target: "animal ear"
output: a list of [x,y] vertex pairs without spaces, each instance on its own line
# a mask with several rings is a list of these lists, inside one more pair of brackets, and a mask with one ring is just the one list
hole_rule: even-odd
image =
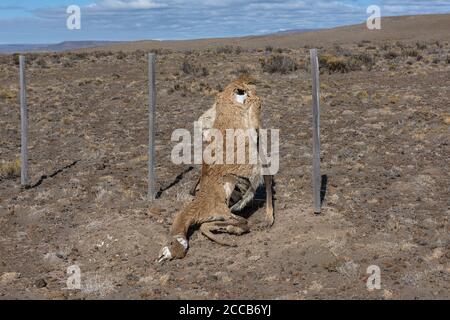
[[244,84],[249,84],[254,85],[255,83],[255,79],[250,76],[246,74],[244,74],[240,76],[237,81]]

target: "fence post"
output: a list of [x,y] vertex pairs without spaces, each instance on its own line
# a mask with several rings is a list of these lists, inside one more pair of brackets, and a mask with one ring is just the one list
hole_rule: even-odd
[[25,65],[25,56],[21,55],[19,56],[20,72],[20,103],[21,125],[21,183],[22,187],[26,187],[29,185],[28,174],[28,117],[26,95],[26,88]]
[[148,196],[151,201],[155,199],[156,195],[155,187],[156,183],[155,170],[155,117],[156,95],[155,72],[155,53],[148,53],[149,91],[149,139],[148,162]]
[[317,49],[311,49],[310,52],[311,65],[312,77],[312,91],[313,113],[313,183],[314,211],[315,214],[321,214],[321,183],[320,160],[320,93],[319,70],[319,64],[317,54]]

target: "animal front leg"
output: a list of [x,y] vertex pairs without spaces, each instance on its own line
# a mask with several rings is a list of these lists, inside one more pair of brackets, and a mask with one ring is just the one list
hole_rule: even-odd
[[253,199],[255,194],[255,190],[250,186],[248,190],[245,193],[240,201],[239,201],[231,207],[231,211],[234,212],[238,212],[245,208],[248,203]]
[[238,212],[245,208],[254,198],[256,191],[261,183],[261,176],[257,175],[255,175],[249,179],[247,178],[237,177],[239,183],[240,179],[244,179],[248,181],[247,187],[245,193],[243,191],[243,194],[242,199],[232,206],[231,209],[232,212]]
[[200,175],[197,180],[193,187],[191,188],[189,193],[191,194],[189,195],[195,196],[197,191],[197,188],[200,183],[201,179],[201,175]]

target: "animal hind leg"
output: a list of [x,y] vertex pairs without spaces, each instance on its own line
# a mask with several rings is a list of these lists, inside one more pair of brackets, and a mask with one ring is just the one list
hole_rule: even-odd
[[272,188],[273,180],[273,176],[270,176],[266,175],[265,177],[264,175],[264,180],[266,192],[266,219],[268,226],[272,226],[274,222],[274,216],[273,197]]
[[223,240],[217,237],[215,233],[226,233],[236,235],[241,235],[248,232],[249,228],[246,220],[244,221],[232,219],[233,220],[218,221],[203,223],[200,227],[201,232],[208,238],[213,241],[219,244],[226,246],[236,247],[236,244]]

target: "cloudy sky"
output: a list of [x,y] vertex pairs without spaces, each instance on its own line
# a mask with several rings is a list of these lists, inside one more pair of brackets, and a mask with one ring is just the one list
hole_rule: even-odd
[[[381,14],[386,16],[399,15],[438,13],[450,13],[450,0],[338,0],[334,1],[312,0],[139,0],[0,0],[0,44],[13,43],[53,43],[72,40],[129,40],[152,39],[186,39],[210,37],[222,37],[261,34],[293,29],[316,29],[363,22],[369,17],[366,11],[368,6],[373,4],[381,6]],[[66,26],[67,15],[66,10],[69,5],[78,5],[81,9],[81,30],[68,30]]]

